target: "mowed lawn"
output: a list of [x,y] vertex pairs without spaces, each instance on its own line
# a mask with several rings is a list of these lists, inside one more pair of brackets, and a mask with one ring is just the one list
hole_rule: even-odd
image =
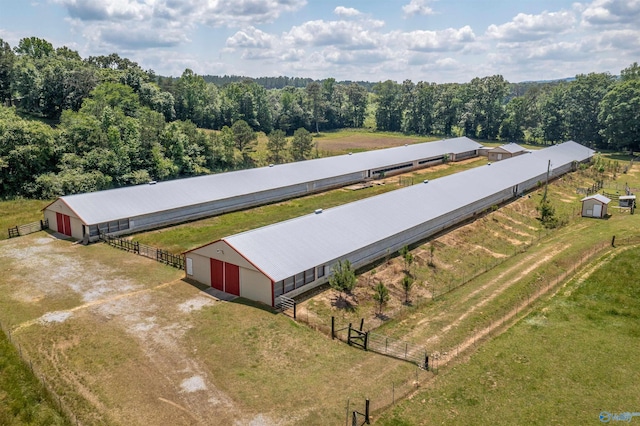
[[600,412],[615,414],[639,411],[640,379],[640,365],[637,361],[640,344],[640,285],[637,278],[637,266],[640,262],[640,247],[617,250],[603,260],[603,266],[582,281],[579,276],[564,286],[554,298],[528,315],[509,331],[485,344],[464,363],[442,372],[428,389],[403,402],[384,414],[376,424],[392,426],[438,424],[599,424]]

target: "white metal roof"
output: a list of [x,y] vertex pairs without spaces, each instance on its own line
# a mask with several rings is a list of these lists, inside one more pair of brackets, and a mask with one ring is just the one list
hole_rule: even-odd
[[304,161],[272,166],[175,180],[88,193],[60,197],[79,217],[87,225],[128,218],[220,200],[332,177],[339,176],[451,153],[457,154],[478,149],[481,145],[465,137],[408,145],[398,147]]
[[312,214],[223,238],[228,243],[274,281],[282,280],[302,271],[337,259],[396,234],[545,173],[550,159],[552,168],[587,159],[593,155],[593,151],[571,141],[556,146],[515,157],[509,160],[455,174],[326,210],[318,214]]
[[580,201],[585,201],[590,199],[594,199],[602,203],[607,204],[612,200],[603,195],[599,194],[595,194],[584,198]]
[[525,148],[524,148],[519,145],[515,143],[511,143],[503,145],[497,147],[493,149],[501,149],[505,151],[513,154],[518,152],[525,151]]

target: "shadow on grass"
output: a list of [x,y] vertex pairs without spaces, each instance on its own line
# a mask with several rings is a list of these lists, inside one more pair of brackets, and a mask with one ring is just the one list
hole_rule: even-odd
[[336,297],[331,300],[331,306],[332,306],[338,309],[353,313],[356,311],[357,305],[357,301],[351,301],[344,297],[345,296],[339,295],[341,296]]
[[254,308],[276,315],[280,312],[269,306],[263,303],[254,301],[241,297],[237,297],[230,301],[230,303],[237,304]]

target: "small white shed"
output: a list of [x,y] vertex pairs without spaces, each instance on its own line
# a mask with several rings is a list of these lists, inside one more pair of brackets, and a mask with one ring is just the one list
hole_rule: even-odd
[[635,205],[636,200],[636,196],[634,195],[625,195],[619,197],[619,207],[629,208],[633,208]]
[[607,214],[607,207],[611,200],[603,195],[599,194],[595,194],[582,199],[582,216],[585,217],[604,218]]

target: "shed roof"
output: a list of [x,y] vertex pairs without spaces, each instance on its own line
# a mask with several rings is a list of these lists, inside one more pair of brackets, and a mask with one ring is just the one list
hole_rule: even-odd
[[510,143],[508,144],[502,145],[498,147],[494,148],[494,150],[503,150],[507,152],[512,154],[514,153],[526,151],[523,147],[515,143]]
[[554,168],[576,161],[582,161],[592,156],[594,151],[570,141],[526,155],[516,156],[511,160],[469,170],[348,204],[325,210],[321,213],[308,215],[227,237],[223,239],[272,279],[278,281],[315,266],[322,265],[433,219],[450,213],[483,198],[545,173],[550,159]]
[[398,147],[304,161],[238,171],[195,177],[88,193],[71,195],[60,197],[78,216],[87,225],[140,216],[269,190],[358,172],[451,153],[460,153],[478,149],[481,145],[465,137],[461,137],[433,142],[407,145]]
[[622,196],[619,196],[619,200],[634,200],[636,199],[636,195],[626,195]]
[[595,194],[584,198],[580,201],[584,201],[582,202],[592,199],[594,199],[604,204],[607,204],[612,200],[607,197],[603,195],[599,194]]

